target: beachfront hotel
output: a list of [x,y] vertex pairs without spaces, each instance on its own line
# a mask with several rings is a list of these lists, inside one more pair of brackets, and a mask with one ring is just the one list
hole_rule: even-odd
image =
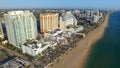
[[39,54],[41,54],[42,55],[44,51],[51,47],[51,48],[55,48],[53,47],[57,45],[57,42],[52,41],[50,42],[42,42],[38,40],[32,39],[33,40],[28,40],[22,45],[21,46],[22,52],[30,55],[34,57],[38,55]]
[[9,43],[14,45],[18,47],[20,47],[20,45],[24,44],[27,39],[35,39],[37,36],[37,26],[36,19],[33,14],[34,13],[32,13],[28,11],[10,11],[12,12],[8,12],[8,13],[4,15],[6,28],[7,32],[8,39]]
[[77,26],[77,20],[74,15],[70,12],[66,12],[68,13],[62,14],[62,16],[60,18],[60,27],[59,28],[63,30],[66,30],[66,27],[70,25]]
[[41,33],[45,33],[49,31],[51,31],[58,28],[58,13],[46,13],[44,14],[40,14],[40,27]]

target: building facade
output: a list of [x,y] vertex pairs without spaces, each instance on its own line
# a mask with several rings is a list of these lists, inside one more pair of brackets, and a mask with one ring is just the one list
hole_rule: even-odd
[[90,16],[92,17],[90,18],[92,23],[97,23],[99,20],[99,16],[95,15],[92,15],[94,16]]
[[46,13],[44,14],[40,14],[40,28],[41,32],[40,30],[41,33],[45,33],[49,31],[51,31],[58,28],[58,13]]
[[45,43],[44,41],[44,43],[40,41],[36,40],[30,40],[25,43],[26,44],[21,45],[22,51],[24,53],[26,53],[34,57],[38,55],[39,54],[43,55],[42,54],[44,50],[45,51],[48,47],[53,47],[57,45],[57,43],[53,42],[49,42]]
[[3,38],[4,36],[2,24],[3,24],[3,18],[0,18],[0,37]]
[[49,46],[46,44],[36,43],[35,45],[35,43],[31,41],[29,42],[25,43],[27,44],[21,45],[22,51],[24,53],[26,53],[32,56],[35,56],[42,53],[42,51],[46,50]]
[[9,13],[4,15],[5,19],[5,22],[7,33],[9,43],[14,45],[18,47],[20,47],[20,45],[24,44],[27,39],[33,39],[37,37],[37,24],[36,19],[33,14],[34,13],[32,13],[28,11],[10,11],[12,12],[7,12]]
[[72,25],[77,26],[77,20],[71,12],[68,12],[66,13],[60,17],[60,29],[65,30],[67,26]]
[[91,10],[91,16],[95,15],[99,16],[99,10]]
[[90,17],[91,12],[89,11],[91,10],[86,10],[86,17]]
[[2,26],[2,22],[0,22],[0,37],[4,35],[3,32]]

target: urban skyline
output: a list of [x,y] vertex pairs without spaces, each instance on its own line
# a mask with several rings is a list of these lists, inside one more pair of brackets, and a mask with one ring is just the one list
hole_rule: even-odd
[[[111,65],[115,66],[111,63],[109,64],[108,58],[113,57],[109,60],[116,60],[116,58],[113,58],[114,54],[110,55],[112,52],[105,53],[108,48],[103,52],[103,57],[99,56],[101,53],[99,53],[99,49],[94,51],[94,52],[98,52],[99,55],[95,54],[94,53],[96,60],[97,58],[97,64],[96,66],[96,62],[92,65],[95,67],[90,67],[91,66],[91,60],[90,61],[90,66],[89,65],[89,60],[87,59],[91,59],[91,54],[94,54],[90,52],[94,49],[94,44],[95,44],[104,37],[111,36],[107,38],[101,43],[105,43],[105,41],[107,41],[106,43],[110,45],[110,42],[114,41],[114,37],[110,38],[115,34],[111,34],[111,33],[115,33],[116,29],[112,32],[111,28],[110,27],[110,32],[107,36],[104,36],[108,30],[107,29],[112,25],[108,24],[113,20],[110,19],[112,14],[116,14],[117,10],[119,9],[119,1],[118,0],[110,1],[98,0],[100,1],[94,0],[83,0],[85,1],[75,0],[44,0],[39,1],[37,0],[15,0],[9,1],[5,0],[0,2],[0,68],[93,68],[97,68],[101,67],[102,62],[104,67],[101,68],[106,68],[106,65],[103,60],[101,61],[103,62],[99,61],[102,59],[108,61],[108,68]],[[119,18],[119,13],[118,15],[117,13],[118,16],[114,15],[112,19],[116,16],[116,18]],[[98,63],[98,62],[101,62],[100,67]],[[115,49],[111,49],[116,53]],[[115,63],[119,66],[119,62]],[[101,47],[105,44],[100,44]],[[108,57],[104,58],[105,57],[108,53]],[[116,20],[113,25],[116,24]],[[119,45],[119,41],[116,40],[118,43]],[[108,40],[108,39],[110,39],[109,43]],[[119,57],[119,53],[118,56],[116,57]],[[118,22],[119,24],[119,19]],[[118,37],[119,39],[119,34]],[[105,49],[100,49],[103,50]],[[101,57],[100,59],[98,58]]]
[[86,9],[119,9],[118,4],[119,6],[119,1],[118,0],[110,1],[106,1],[102,0],[98,1],[94,0],[85,0],[83,1],[79,0],[81,1],[77,0],[74,0],[74,3],[73,0],[68,0],[70,1],[66,0],[67,1],[61,0],[59,1],[55,0],[57,1],[53,0],[49,1],[50,0],[40,0],[42,1],[35,0],[37,1],[29,0],[14,0],[10,1],[4,0],[5,1],[1,1],[0,4],[0,9],[11,9],[15,8],[13,9],[18,8],[77,8],[81,9],[79,8]]

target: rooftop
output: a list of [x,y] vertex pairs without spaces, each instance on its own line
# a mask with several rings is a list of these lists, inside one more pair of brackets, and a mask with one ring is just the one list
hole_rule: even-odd
[[11,57],[11,59],[0,65],[0,68],[25,68],[22,66],[26,64],[27,65],[29,65],[29,62],[25,60],[24,60],[21,58],[15,57]]
[[28,46],[34,49],[35,48],[39,48],[39,44],[41,44],[41,42],[37,40],[28,40],[23,44],[26,46]]
[[66,13],[61,16],[63,20],[66,20],[70,18],[75,18],[73,14],[70,12],[68,12]]
[[46,44],[42,44],[41,46],[42,48],[48,45]]
[[59,32],[57,31],[61,31],[61,29],[55,29],[54,31],[48,32],[52,34]]
[[58,15],[58,13],[42,13],[44,14],[40,14],[40,16],[44,16],[51,15]]
[[4,15],[15,15],[28,14],[33,14],[29,11],[10,11],[6,14]]

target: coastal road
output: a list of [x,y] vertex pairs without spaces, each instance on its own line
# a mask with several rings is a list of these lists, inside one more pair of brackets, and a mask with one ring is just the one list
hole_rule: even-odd
[[87,55],[88,56],[93,43],[94,43],[102,37],[104,33],[104,29],[107,27],[108,21],[108,17],[109,13],[105,18],[105,21],[97,28],[87,34],[85,38],[83,38],[80,42],[79,40],[79,45],[71,50],[72,51],[68,51],[68,55],[62,55],[60,60],[59,63],[55,62],[53,62],[53,66],[48,66],[48,68],[85,68],[83,66],[87,59]]
[[8,53],[10,55],[15,55],[23,58],[28,60],[26,57],[16,52],[6,48],[1,45],[0,44],[0,49],[5,49]]

